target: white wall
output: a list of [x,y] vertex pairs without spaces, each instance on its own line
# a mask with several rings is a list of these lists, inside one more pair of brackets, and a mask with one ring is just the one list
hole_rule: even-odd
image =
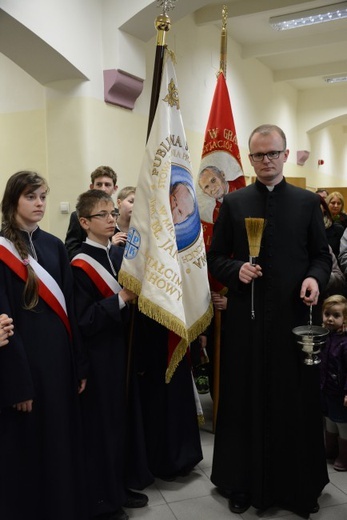
[[[156,35],[146,44],[133,37],[130,57],[136,55],[135,66],[145,77],[144,88],[132,111],[105,104],[103,100],[103,68],[117,67],[120,50],[126,47],[116,28],[125,18],[124,0],[78,0],[15,2],[0,0],[0,5],[33,29],[88,74],[89,81],[62,81],[43,86],[0,54],[0,145],[0,188],[2,192],[7,177],[19,169],[29,168],[37,170],[47,177],[51,188],[48,211],[44,227],[64,239],[69,216],[60,214],[59,201],[69,201],[73,209],[78,194],[88,188],[90,172],[101,164],[109,165],[118,172],[120,189],[127,184],[136,184],[145,145],[155,51]],[[278,124],[285,130],[291,152],[286,170],[288,176],[307,176],[309,186],[329,185],[325,180],[331,179],[331,185],[337,185],[335,173],[346,170],[345,134],[338,128],[330,128],[327,136],[319,125],[342,113],[345,108],[345,97],[336,95],[332,101],[328,97],[322,107],[323,92],[301,93],[283,83],[273,83],[271,71],[254,59],[243,60],[238,45],[229,37],[227,79],[245,174],[252,174],[247,155],[247,143],[249,134],[254,127],[265,122]],[[177,60],[176,66],[182,113],[191,153],[194,172],[198,170],[204,135],[219,67],[220,29],[214,26],[196,26],[192,16],[187,16],[173,25],[167,36],[168,46],[175,52]],[[316,165],[316,157],[326,150],[326,142],[330,143],[330,154],[325,153],[328,174],[323,177]],[[296,166],[296,150],[305,148],[311,151],[310,161],[303,167]],[[130,56],[122,56],[124,64]],[[136,5],[132,1],[129,11]]]
[[[327,88],[317,89],[301,92],[298,99],[298,106],[297,117],[302,149],[310,150],[310,156],[303,169],[311,185],[329,188],[331,186],[340,187],[347,186],[347,136],[344,124],[347,107],[346,99],[347,99],[346,87],[340,83]],[[318,166],[318,159],[324,160],[324,165]]]
[[99,70],[102,57],[102,13],[101,8],[103,3],[96,0],[38,0],[22,1],[0,0],[0,7],[10,15],[27,27],[57,51],[90,79],[96,81],[95,71]]
[[[347,186],[347,134],[346,127],[340,124],[330,124],[329,126],[316,130],[310,134],[311,147],[314,151],[310,159],[316,166],[318,170],[317,178],[319,179],[319,184],[329,186]],[[318,166],[318,160],[323,160],[325,164]]]

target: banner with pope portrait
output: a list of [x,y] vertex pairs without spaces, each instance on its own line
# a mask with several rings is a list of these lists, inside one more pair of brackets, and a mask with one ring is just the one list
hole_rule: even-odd
[[245,182],[237,140],[235,127],[228,90],[223,72],[220,72],[218,78],[205,134],[202,156],[196,186],[196,192],[201,219],[203,227],[205,243],[208,251],[211,241],[214,223],[218,215],[224,196],[228,193],[245,186]]
[[137,187],[136,194],[123,261],[119,275],[119,282],[137,294],[139,310],[171,331],[177,338],[169,362],[166,378],[169,382],[176,367],[186,352],[188,345],[209,326],[213,313],[208,278],[205,246],[193,179],[191,169],[190,154],[182,122],[178,89],[176,76],[170,52],[166,49],[158,105],[147,144]]

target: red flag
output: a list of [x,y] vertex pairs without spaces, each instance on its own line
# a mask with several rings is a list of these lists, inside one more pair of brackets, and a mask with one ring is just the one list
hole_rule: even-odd
[[[235,127],[228,90],[223,72],[219,72],[209,118],[206,129],[201,162],[197,183],[196,192],[203,229],[206,251],[210,247],[213,229],[213,224],[217,218],[224,195],[245,186],[245,182],[237,140]],[[216,287],[217,281],[210,279],[212,289],[220,290],[222,286]]]

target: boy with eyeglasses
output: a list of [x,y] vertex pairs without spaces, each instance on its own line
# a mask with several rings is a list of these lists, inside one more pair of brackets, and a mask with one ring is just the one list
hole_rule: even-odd
[[[101,190],[111,196],[117,191],[117,174],[110,166],[100,166],[91,173],[91,180],[90,189],[94,189]],[[80,225],[76,211],[73,211],[70,216],[70,221],[65,240],[65,246],[68,252],[69,259],[71,260],[85,239],[87,235],[84,229]]]
[[128,303],[136,298],[135,294],[117,283],[117,274],[123,257],[123,249],[111,244],[110,239],[114,233],[116,214],[113,199],[102,190],[91,190],[80,195],[76,207],[80,224],[88,235],[77,255],[72,260],[77,318],[89,362],[88,384],[81,403],[86,449],[89,506],[91,518],[106,520],[127,520],[128,516],[123,507],[144,507],[148,501],[148,496],[127,489],[125,474],[126,452],[126,412],[127,336],[126,329],[129,318]]
[[[229,501],[229,507],[233,513],[243,513],[251,506],[263,510],[273,506],[290,510],[308,518],[310,514],[319,511],[318,497],[329,480],[325,459],[319,389],[319,371],[317,367],[305,365],[292,331],[294,327],[306,324],[309,319],[309,306],[317,304],[319,293],[324,290],[331,272],[331,260],[319,200],[316,194],[287,183],[282,172],[289,153],[284,132],[277,125],[262,125],[253,131],[249,139],[249,158],[257,177],[256,182],[226,195],[214,226],[212,242],[207,256],[210,273],[228,289],[228,304],[226,312],[226,336],[221,353],[220,393],[211,480]],[[261,241],[260,252],[255,266],[249,260],[249,246],[245,223],[247,217],[266,219]],[[251,315],[252,280],[254,284],[255,319]]]

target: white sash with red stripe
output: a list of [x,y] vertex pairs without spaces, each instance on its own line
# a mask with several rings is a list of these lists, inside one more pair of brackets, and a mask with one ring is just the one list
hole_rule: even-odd
[[112,276],[110,272],[105,268],[96,260],[92,257],[84,253],[80,253],[74,257],[71,263],[72,266],[79,267],[84,270],[94,283],[100,291],[104,297],[108,297],[112,295],[117,294],[121,291],[122,288],[116,279]]
[[[62,320],[68,331],[71,337],[71,329],[67,312],[66,304],[64,295],[61,289],[53,277],[30,255],[28,255],[28,262],[35,272],[39,283],[39,295],[52,309]],[[27,269],[15,247],[12,242],[3,237],[0,237],[0,259],[25,282],[27,279]]]

